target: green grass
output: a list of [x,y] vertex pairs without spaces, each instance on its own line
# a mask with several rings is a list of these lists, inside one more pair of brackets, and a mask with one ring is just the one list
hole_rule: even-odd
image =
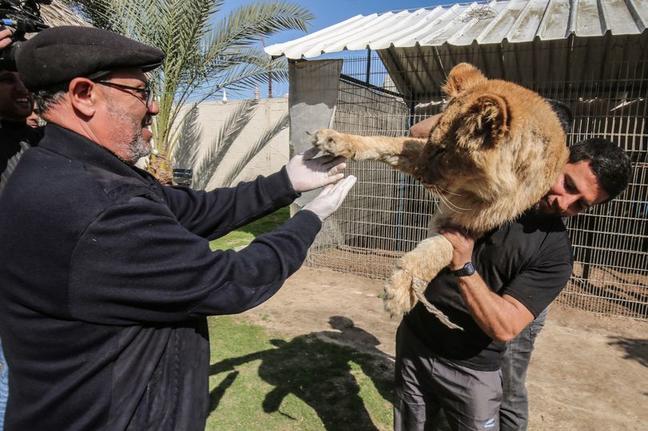
[[237,248],[246,246],[255,239],[256,236],[272,230],[286,221],[289,217],[289,207],[284,207],[260,219],[229,233],[226,235],[210,242],[210,246],[212,250],[224,250]]
[[[349,347],[324,341],[316,334],[308,334],[288,339],[268,333],[262,328],[233,317],[213,317],[209,319],[211,348],[210,413],[206,427],[207,431],[308,431],[312,430],[353,431],[391,430],[393,390],[392,386],[393,364],[383,355],[361,353]],[[288,219],[290,210],[286,207],[210,243],[212,250],[245,247],[257,236],[273,229]]]
[[391,429],[392,417],[391,402],[393,398],[392,380],[393,366],[387,357],[359,352],[349,347],[323,341],[315,334],[308,334],[289,339],[274,337],[262,328],[231,317],[214,317],[209,319],[211,338],[210,414],[205,430],[256,431],[319,430],[362,431]]

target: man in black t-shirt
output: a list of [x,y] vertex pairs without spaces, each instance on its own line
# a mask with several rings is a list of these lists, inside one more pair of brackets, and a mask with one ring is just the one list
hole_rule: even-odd
[[451,320],[463,327],[464,331],[448,329],[419,304],[403,319],[397,335],[395,430],[430,430],[430,422],[442,408],[452,429],[484,430],[495,431],[499,429],[499,408],[502,397],[501,364],[507,341],[515,337],[548,306],[565,285],[571,273],[572,254],[568,236],[560,217],[575,215],[594,205],[607,202],[623,191],[629,179],[630,167],[628,158],[618,146],[601,139],[591,139],[572,146],[569,161],[562,174],[548,193],[536,206],[517,219],[475,240],[461,231],[449,227],[441,232],[454,246],[453,262],[431,282],[426,291],[427,299],[448,315]]

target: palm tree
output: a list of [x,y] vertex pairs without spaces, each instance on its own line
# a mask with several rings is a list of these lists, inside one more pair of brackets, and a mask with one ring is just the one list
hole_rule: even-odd
[[[153,126],[154,141],[156,148],[151,158],[150,169],[161,181],[169,182],[170,178],[172,155],[196,149],[185,134],[193,130],[189,123],[197,115],[195,107],[226,89],[234,93],[248,91],[267,82],[271,70],[273,80],[287,80],[287,64],[284,59],[271,59],[258,47],[263,38],[282,30],[304,30],[313,16],[303,7],[284,1],[257,2],[241,6],[224,17],[217,16],[225,0],[68,0],[69,4],[96,26],[113,30],[132,38],[160,48],[166,53],[164,64],[153,72],[150,80],[159,99],[160,111]],[[207,167],[214,167],[213,158],[222,160],[232,140],[251,116],[254,103],[250,102],[237,111],[244,117],[228,119],[218,135],[222,140],[213,142],[205,160],[197,160],[194,152],[192,164],[207,176]],[[184,145],[184,150],[176,151],[178,145]],[[181,109],[189,104],[191,109]]]
[[83,20],[76,14],[65,4],[58,0],[54,0],[49,4],[45,4],[41,6],[40,11],[44,22],[48,25],[52,27],[66,25],[88,26],[89,24]]

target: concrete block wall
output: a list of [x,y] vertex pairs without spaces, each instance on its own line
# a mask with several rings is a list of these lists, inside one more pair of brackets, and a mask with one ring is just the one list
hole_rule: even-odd
[[[244,128],[228,152],[223,162],[223,166],[234,166],[240,161],[263,133],[274,125],[282,116],[288,112],[288,98],[281,98],[263,99],[259,100],[255,115]],[[289,154],[289,139],[288,127],[273,138],[269,144],[258,154],[251,161],[236,179],[235,182],[250,180],[260,175],[268,175],[277,171],[288,162]],[[199,107],[199,120],[202,128],[201,143],[201,155],[205,153],[225,120],[243,101],[231,100],[225,103],[218,101],[202,103]],[[226,169],[221,169],[216,171],[207,188],[208,190],[222,185],[224,178],[227,174]]]

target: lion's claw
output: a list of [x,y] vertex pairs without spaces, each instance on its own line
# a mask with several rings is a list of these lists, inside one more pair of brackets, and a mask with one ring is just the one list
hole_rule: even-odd
[[442,323],[452,329],[458,329],[463,330],[463,328],[450,321],[448,317],[440,310],[428,301],[424,294],[429,282],[414,275],[406,269],[398,268],[392,275],[385,287],[385,309],[389,312],[391,316],[400,316],[407,313],[420,301],[430,313],[434,314]]
[[354,154],[352,146],[345,140],[345,135],[331,129],[320,129],[313,134],[312,141],[313,146],[317,147],[321,151],[336,156],[342,156],[348,158],[352,158]]
[[411,288],[413,280],[411,273],[400,268],[393,272],[391,277],[387,282],[385,286],[385,309],[389,312],[391,316],[401,316],[407,313],[413,308],[417,301],[414,292]]

